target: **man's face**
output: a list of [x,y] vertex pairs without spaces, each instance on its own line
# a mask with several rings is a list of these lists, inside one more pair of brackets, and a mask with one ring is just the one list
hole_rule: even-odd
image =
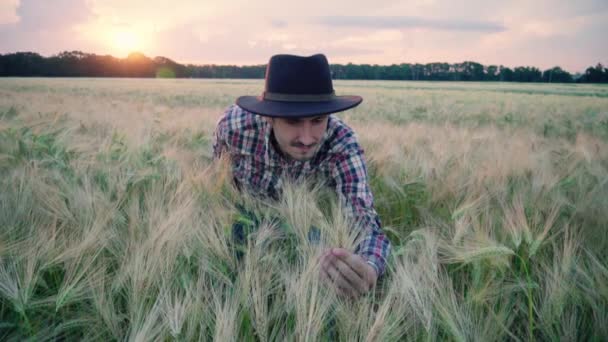
[[322,138],[326,131],[328,120],[328,115],[315,116],[317,117],[292,119],[278,118],[268,118],[268,122],[272,125],[275,138],[282,152],[291,158],[302,161],[311,159],[315,154],[319,147]]

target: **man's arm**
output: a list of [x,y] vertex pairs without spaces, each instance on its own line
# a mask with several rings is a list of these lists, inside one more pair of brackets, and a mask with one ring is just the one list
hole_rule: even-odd
[[[329,278],[341,288],[343,292],[349,295],[363,294],[375,284],[376,278],[384,273],[387,258],[390,252],[390,243],[386,236],[381,230],[379,218],[373,206],[373,196],[369,188],[366,167],[362,149],[355,142],[349,149],[351,153],[345,155],[338,160],[332,172],[332,176],[336,183],[336,191],[342,203],[357,223],[355,229],[359,229],[364,236],[355,253],[340,249],[333,249],[322,256],[321,262],[323,275]],[[362,262],[366,263],[369,267],[365,267]],[[373,282],[370,275],[373,275]]]
[[355,152],[339,160],[333,172],[336,183],[336,190],[340,198],[347,210],[353,217],[357,225],[354,229],[360,229],[363,238],[355,252],[360,255],[374,268],[379,276],[384,273],[386,261],[390,251],[390,243],[386,236],[381,229],[381,224],[377,213],[374,208],[374,199],[368,184],[366,164],[363,155],[363,151],[358,147]]
[[222,153],[228,150],[228,146],[226,140],[228,138],[229,120],[229,115],[232,111],[234,106],[229,106],[217,122],[216,127],[213,133],[212,139],[213,153],[213,158],[218,159],[221,157]]

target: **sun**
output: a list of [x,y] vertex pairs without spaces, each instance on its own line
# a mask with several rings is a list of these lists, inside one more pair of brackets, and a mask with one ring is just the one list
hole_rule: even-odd
[[118,30],[113,32],[111,36],[111,42],[112,46],[116,53],[123,55],[127,54],[134,51],[139,51],[142,47],[142,40],[140,35],[135,32],[131,30]]

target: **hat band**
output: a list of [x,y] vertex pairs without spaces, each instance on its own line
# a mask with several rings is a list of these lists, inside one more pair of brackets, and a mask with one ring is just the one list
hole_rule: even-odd
[[264,100],[274,101],[291,102],[324,102],[333,100],[336,96],[334,92],[327,94],[288,94],[282,93],[264,92],[262,96]]

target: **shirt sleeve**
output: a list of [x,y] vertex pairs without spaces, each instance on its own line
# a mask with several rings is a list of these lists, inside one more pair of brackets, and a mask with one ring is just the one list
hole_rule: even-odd
[[379,276],[384,273],[386,263],[391,247],[390,242],[381,229],[381,224],[377,213],[374,208],[373,201],[373,196],[368,184],[366,165],[363,156],[363,150],[358,146],[355,148],[349,149],[351,153],[341,155],[338,159],[332,172],[332,176],[336,184],[336,191],[343,205],[354,218],[356,225],[355,229],[360,229],[364,235],[355,252],[360,255],[374,268]]
[[219,159],[223,152],[227,150],[227,143],[226,143],[228,127],[228,113],[232,110],[229,107],[219,120],[213,133],[212,139],[213,153],[213,159]]

